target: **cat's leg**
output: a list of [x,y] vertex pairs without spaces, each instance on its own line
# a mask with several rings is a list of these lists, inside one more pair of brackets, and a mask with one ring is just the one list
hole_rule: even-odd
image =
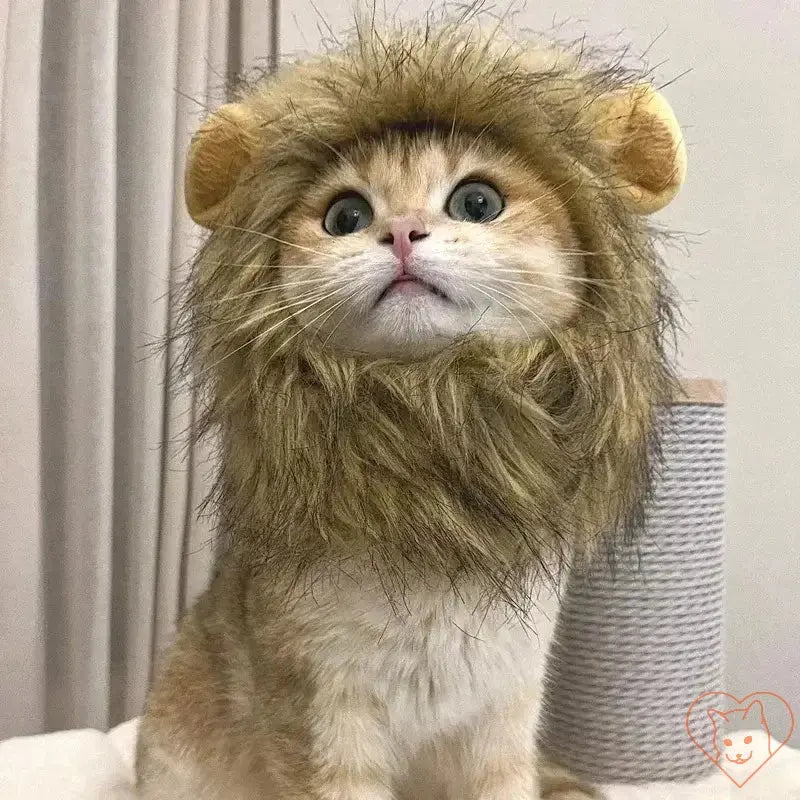
[[461,741],[457,743],[463,774],[465,800],[540,800],[537,776],[534,732],[536,720],[535,710],[529,702],[521,701],[513,707],[484,712],[461,736]]
[[605,795],[585,782],[577,778],[564,768],[541,758],[538,767],[538,777],[540,786],[541,800],[605,800]]
[[[463,800],[541,800],[537,762],[536,732],[541,709],[546,658],[554,632],[559,605],[558,594],[554,587],[542,586],[536,596],[536,604],[524,621],[519,620],[518,638],[510,644],[506,653],[516,669],[509,672],[509,682],[493,678],[490,685],[498,694],[472,722],[462,730],[463,739],[459,747],[462,755],[460,761],[465,780]],[[517,689],[512,688],[514,676],[521,680]],[[505,631],[514,632],[513,622]],[[499,623],[498,630],[510,621]]]
[[397,785],[397,800],[466,800],[468,793],[464,789],[463,770],[464,755],[460,746],[463,737],[448,735],[439,735],[419,749],[411,760],[403,766],[403,770]]
[[463,742],[459,748],[462,754],[465,788],[464,797],[470,800],[606,800],[605,795],[560,766],[544,760],[537,759],[534,732],[535,715],[522,703],[514,711],[503,713],[488,714],[472,729],[465,750]]
[[328,688],[319,691],[311,704],[309,716],[311,720],[311,761],[313,765],[312,794],[315,800],[393,800],[392,787],[396,764],[393,754],[384,713],[376,701],[361,691],[338,687],[332,683]]
[[178,758],[157,747],[150,746],[144,751],[140,750],[137,762],[137,780],[135,796],[138,800],[216,800],[221,797],[231,800],[255,800],[255,795],[232,788],[219,779],[215,781],[202,771],[188,758]]

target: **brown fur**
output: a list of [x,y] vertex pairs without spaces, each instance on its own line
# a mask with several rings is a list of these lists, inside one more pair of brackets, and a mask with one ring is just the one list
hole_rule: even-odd
[[[216,431],[221,439],[218,483],[209,501],[231,548],[209,592],[190,616],[151,694],[143,727],[139,771],[144,783],[188,757],[206,764],[226,764],[228,789],[240,778],[240,797],[256,796],[248,777],[267,769],[272,798],[308,798],[313,780],[305,760],[311,692],[302,647],[282,609],[321,580],[357,580],[366,562],[393,602],[401,602],[408,585],[478,586],[486,598],[525,613],[532,601],[530,575],[556,577],[568,558],[591,547],[603,533],[633,530],[639,522],[659,447],[654,411],[673,394],[673,378],[664,354],[664,331],[671,321],[671,295],[648,227],[615,193],[614,153],[600,135],[592,100],[629,86],[635,77],[619,69],[587,67],[579,58],[553,49],[503,45],[456,24],[432,30],[411,28],[383,36],[363,28],[348,47],[296,66],[242,91],[239,101],[259,123],[253,157],[224,196],[224,217],[195,259],[186,305],[189,371],[197,375],[206,407],[200,433]],[[343,354],[302,333],[293,315],[257,319],[252,312],[278,298],[278,267],[291,262],[292,215],[324,171],[365,142],[383,140],[389,128],[411,135],[486,136],[487,146],[510,152],[554,193],[585,256],[583,270],[595,283],[583,297],[588,302],[553,336],[507,343],[472,334],[423,359],[379,359]]]
[[[401,580],[406,568],[476,574],[508,597],[509,571],[544,552],[558,553],[558,541],[587,542],[600,533],[637,521],[649,479],[653,408],[673,393],[663,351],[664,329],[670,322],[669,289],[643,218],[626,210],[607,181],[612,178],[608,146],[592,134],[599,123],[592,112],[592,98],[626,87],[634,77],[619,70],[586,70],[564,52],[515,46],[503,49],[475,35],[446,27],[437,32],[404,31],[386,39],[366,31],[349,49],[301,64],[247,90],[240,99],[261,123],[262,147],[230,196],[231,222],[217,229],[197,257],[186,316],[209,408],[204,424],[225,430],[220,480],[214,500],[225,532],[236,530],[236,543],[254,559],[273,558],[302,572],[332,552],[345,557],[369,545],[386,571]],[[326,351],[297,333],[295,320],[275,328],[275,317],[245,328],[240,321],[269,300],[277,276],[267,266],[286,260],[286,249],[263,235],[286,237],[287,218],[323,169],[349,145],[397,127],[428,130],[431,126],[488,136],[511,149],[555,190],[588,257],[586,272],[599,283],[592,291],[592,306],[573,327],[529,347],[464,340],[427,363],[364,362]],[[381,474],[381,493],[369,488]]]

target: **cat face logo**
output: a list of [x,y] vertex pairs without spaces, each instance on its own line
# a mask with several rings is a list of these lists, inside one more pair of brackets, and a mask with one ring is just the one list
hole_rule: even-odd
[[[755,775],[789,739],[794,729],[794,718],[791,709],[784,699],[772,693],[764,692],[753,693],[740,700],[727,693],[717,692],[703,694],[694,701],[687,713],[686,724],[687,731],[694,744],[737,786],[741,787]],[[766,707],[771,709],[770,713],[782,717],[784,725],[788,720],[789,731],[782,739],[776,739],[770,728]],[[702,729],[702,708],[705,708],[706,732],[710,729],[712,745],[709,749],[698,741],[697,732]]]
[[[752,734],[744,737],[733,735],[730,737],[726,737],[723,741],[726,750],[718,758],[718,760],[724,756],[725,760],[732,763],[743,764],[751,760],[753,756],[753,748],[750,749],[747,755],[742,755],[747,745],[751,744],[753,740]],[[719,733],[715,724],[715,732],[714,736],[715,744],[715,749],[720,753],[719,738]],[[727,722],[728,718],[721,712],[716,711],[708,712],[717,714]],[[737,740],[742,737],[743,744],[741,746]],[[768,753],[770,752],[768,744],[764,748]],[[770,732],[765,728],[767,738]],[[730,755],[736,751],[736,756]],[[747,715],[746,709],[743,716]]]
[[[772,754],[771,737],[762,702],[754,699],[746,708],[734,708],[725,710],[711,709],[706,711],[714,729],[714,746],[717,757],[716,762],[724,767],[728,764],[742,765],[754,761],[753,766],[765,763]],[[741,731],[724,734],[732,722],[741,722],[749,729],[759,729],[762,735],[753,742],[753,735]]]

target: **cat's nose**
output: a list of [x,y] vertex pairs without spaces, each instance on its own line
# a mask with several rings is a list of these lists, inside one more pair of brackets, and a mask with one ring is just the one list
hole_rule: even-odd
[[391,245],[393,252],[403,265],[411,253],[413,242],[427,237],[429,234],[424,223],[419,217],[409,216],[391,218],[387,224],[385,231],[379,240],[382,243]]

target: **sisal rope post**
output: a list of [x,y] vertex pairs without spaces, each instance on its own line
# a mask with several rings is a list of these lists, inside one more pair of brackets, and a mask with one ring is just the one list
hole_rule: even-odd
[[664,468],[655,487],[640,537],[632,546],[617,545],[610,560],[605,554],[568,576],[548,669],[540,745],[547,755],[581,777],[597,783],[642,783],[652,781],[694,781],[717,769],[692,742],[686,731],[686,715],[693,701],[704,692],[722,691],[722,657],[724,562],[725,439],[724,386],[711,380],[684,381],[683,394],[674,401],[663,446]]

